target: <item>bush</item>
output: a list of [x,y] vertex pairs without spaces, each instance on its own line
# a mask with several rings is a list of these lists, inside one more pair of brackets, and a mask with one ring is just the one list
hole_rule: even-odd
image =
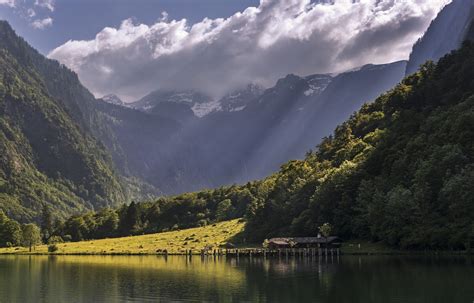
[[48,243],[49,244],[51,245],[52,244],[64,243],[64,241],[62,237],[58,236],[53,236],[49,238]]
[[207,226],[208,222],[206,219],[202,219],[198,221],[198,226],[201,227]]
[[53,245],[49,245],[48,248],[48,252],[53,253],[58,251],[59,249],[57,245],[55,244],[51,244]]

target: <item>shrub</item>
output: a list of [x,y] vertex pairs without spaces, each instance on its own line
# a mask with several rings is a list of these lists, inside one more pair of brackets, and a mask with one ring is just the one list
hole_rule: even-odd
[[64,243],[64,241],[62,237],[58,236],[53,236],[49,238],[48,243],[49,244],[51,245],[52,244]]
[[58,251],[59,249],[57,245],[56,244],[52,244],[48,246],[48,252],[53,253]]

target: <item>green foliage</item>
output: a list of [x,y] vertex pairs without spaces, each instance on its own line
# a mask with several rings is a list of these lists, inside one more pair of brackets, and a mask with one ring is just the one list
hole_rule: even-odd
[[327,238],[328,237],[331,235],[332,230],[332,226],[328,223],[324,223],[323,225],[319,227],[319,230],[322,236]]
[[41,244],[41,233],[40,229],[37,225],[30,223],[31,224],[26,224],[22,226],[22,242],[23,246],[28,247],[30,252],[31,252],[32,248],[33,247],[39,244]]
[[471,187],[474,161],[474,46],[468,42],[463,48],[440,60],[439,64],[427,63],[416,73],[408,77],[399,85],[372,103],[364,106],[347,121],[337,128],[333,136],[324,139],[316,151],[307,155],[306,159],[297,165],[283,167],[276,177],[276,184],[265,199],[248,213],[247,233],[262,238],[269,235],[284,234],[312,235],[323,222],[331,222],[335,234],[347,239],[356,238],[382,241],[392,246],[404,248],[431,248],[470,249],[473,240],[474,200]]
[[[0,206],[9,213],[29,219],[45,202],[61,214],[74,210],[81,211],[97,207],[105,210],[71,216],[63,223],[55,224],[53,234],[66,239],[78,240],[140,234],[193,227],[228,219],[244,217],[247,221],[245,239],[257,242],[275,236],[314,236],[320,226],[328,222],[332,225],[332,234],[348,239],[354,238],[384,242],[394,247],[420,249],[469,249],[474,238],[474,193],[472,187],[474,178],[474,45],[466,43],[463,48],[440,60],[437,66],[430,61],[390,91],[363,107],[335,129],[334,134],[324,139],[314,152],[310,152],[304,160],[288,162],[278,172],[262,181],[162,198],[151,201],[126,205],[114,210],[106,207],[123,199],[123,193],[103,151],[85,132],[77,117],[73,117],[47,94],[52,91],[58,96],[68,95],[60,87],[49,84],[45,87],[38,72],[43,76],[49,68],[33,69],[28,60],[17,54],[14,59],[10,54],[12,47],[0,51],[0,151],[3,156],[0,163]],[[54,68],[56,79],[74,82],[66,71],[62,79]],[[35,113],[26,118],[19,113]],[[43,130],[38,137],[34,135],[39,128]],[[66,101],[68,109],[75,104]]]
[[0,210],[0,247],[15,246],[20,245],[22,238],[22,232],[20,224],[17,222],[8,218],[2,210]]
[[[41,221],[41,209],[48,208],[59,217],[64,217],[73,213],[110,205],[117,205],[125,200],[124,190],[113,169],[111,160],[101,144],[93,137],[85,122],[93,119],[87,116],[85,108],[77,108],[79,103],[84,107],[91,106],[91,101],[85,98],[86,91],[78,81],[77,76],[59,63],[45,58],[15,34],[8,24],[2,21],[0,27],[0,207],[13,218],[22,222]],[[43,226],[43,236],[46,240],[50,232],[52,222],[44,222],[47,226]]]
[[57,245],[55,244],[50,244],[52,245],[48,245],[48,252],[51,253],[57,252],[59,249]]
[[55,244],[57,244],[64,243],[64,239],[63,241],[62,237],[58,236],[51,236],[48,241],[47,243],[50,245]]
[[234,211],[232,204],[232,202],[230,199],[226,199],[222,201],[217,205],[216,214],[216,220],[220,221],[224,221],[231,218],[232,215]]

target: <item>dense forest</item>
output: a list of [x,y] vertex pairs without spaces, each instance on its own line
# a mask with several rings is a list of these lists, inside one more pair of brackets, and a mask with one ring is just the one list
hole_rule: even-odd
[[[125,201],[125,193],[118,177],[114,171],[112,161],[104,149],[81,125],[79,119],[70,114],[70,107],[61,100],[53,97],[52,93],[55,89],[52,82],[59,86],[61,82],[65,83],[70,72],[56,62],[48,61],[36,62],[42,56],[29,50],[29,46],[21,38],[17,37],[6,22],[0,22],[0,201],[0,208],[10,215],[23,222],[29,222],[35,219],[45,203],[53,207],[59,216],[65,216],[74,212],[111,205],[116,201]],[[40,72],[44,69],[50,70],[49,87]]]
[[328,221],[333,227],[333,232],[345,239],[364,239],[383,242],[389,245],[406,249],[465,249],[471,247],[474,239],[474,99],[474,43],[466,42],[461,49],[441,59],[437,65],[431,62],[424,64],[419,71],[407,77],[397,86],[371,103],[365,105],[340,126],[313,151],[309,152],[304,160],[288,162],[279,172],[261,181],[250,182],[242,186],[234,186],[162,198],[153,201],[124,205],[117,209],[106,208],[98,212],[72,216],[65,221],[54,220],[45,208],[42,221],[44,240],[52,236],[59,236],[65,239],[77,240],[139,234],[197,226],[234,218],[244,217],[247,222],[244,238],[248,241],[259,242],[268,237],[290,235],[307,236],[317,234],[317,227]]

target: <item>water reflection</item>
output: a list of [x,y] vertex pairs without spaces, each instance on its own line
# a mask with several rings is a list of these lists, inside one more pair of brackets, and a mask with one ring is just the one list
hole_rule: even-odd
[[291,258],[245,258],[205,257],[121,256],[1,256],[0,261],[0,302],[166,302],[170,301],[249,302],[471,302],[474,298],[474,271],[472,258],[464,257],[437,258],[431,257],[375,257]]

